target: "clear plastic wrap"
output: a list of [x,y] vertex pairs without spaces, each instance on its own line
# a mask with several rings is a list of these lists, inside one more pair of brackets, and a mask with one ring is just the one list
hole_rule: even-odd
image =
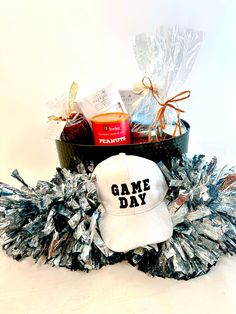
[[91,128],[85,116],[77,110],[75,113],[75,108],[76,104],[75,100],[78,90],[78,85],[76,82],[72,82],[67,100],[65,97],[55,100],[51,102],[50,106],[57,114],[56,116],[54,115],[48,117],[49,123],[47,133],[50,132],[50,136],[52,139],[54,135],[56,140],[58,138],[64,141],[69,142],[80,144],[93,144],[93,137]]
[[93,136],[91,128],[87,120],[82,113],[72,113],[68,119],[66,124],[61,134],[60,139],[64,141],[69,142],[81,144],[93,144]]
[[135,36],[134,41],[134,52],[136,60],[141,71],[144,76],[142,83],[135,87],[136,92],[141,93],[142,97],[135,102],[132,106],[131,113],[132,131],[135,132],[142,130],[155,131],[155,140],[163,138],[164,134],[174,136],[183,133],[185,130],[183,125],[178,125],[180,114],[183,111],[179,109],[178,102],[187,98],[191,95],[189,91],[181,92],[180,87],[185,81],[192,68],[203,39],[203,33],[195,30],[178,27],[179,26],[170,27],[160,26],[154,34],[143,33]]

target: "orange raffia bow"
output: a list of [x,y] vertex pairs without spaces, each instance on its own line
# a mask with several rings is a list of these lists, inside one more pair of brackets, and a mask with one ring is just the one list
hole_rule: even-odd
[[[179,109],[178,105],[177,103],[177,107],[172,104],[186,99],[190,97],[190,91],[188,90],[179,93],[170,99],[167,100],[163,103],[160,102],[158,98],[158,92],[156,88],[154,88],[152,82],[150,78],[146,76],[144,76],[142,80],[142,82],[144,89],[149,89],[151,92],[156,101],[160,106],[160,107],[156,115],[155,122],[155,127],[158,121],[159,121],[161,129],[165,129],[166,125],[164,121],[164,116],[166,108],[169,107],[173,109],[177,112],[177,123],[174,131],[172,135],[172,138],[176,136],[177,129],[179,128],[179,131],[181,135],[182,133],[181,128],[180,113],[184,113],[184,110]],[[144,81],[148,79],[148,84]]]

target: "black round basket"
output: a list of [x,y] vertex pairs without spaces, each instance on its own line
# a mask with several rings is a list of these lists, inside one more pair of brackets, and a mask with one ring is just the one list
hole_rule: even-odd
[[167,139],[159,142],[144,143],[140,144],[135,144],[112,146],[103,146],[87,145],[70,143],[60,140],[56,140],[56,145],[60,163],[61,167],[73,170],[78,160],[83,161],[86,165],[92,161],[96,165],[100,162],[113,155],[118,154],[122,152],[128,155],[135,155],[147,158],[156,162],[161,160],[168,166],[172,157],[179,157],[182,153],[186,153],[188,149],[188,145],[190,126],[186,121],[182,120],[182,121],[186,127],[187,131],[183,134],[174,138]]

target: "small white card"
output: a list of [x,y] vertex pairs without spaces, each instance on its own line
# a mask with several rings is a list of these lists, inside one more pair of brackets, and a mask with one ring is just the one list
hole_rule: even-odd
[[134,102],[138,100],[141,96],[141,95],[133,93],[132,90],[119,90],[120,95],[125,106],[129,114],[130,114],[131,107]]
[[75,108],[76,112],[82,111],[82,112],[89,122],[93,116],[103,113],[114,112],[123,112],[127,113],[126,107],[124,105],[121,97],[118,91],[115,87],[114,84],[110,84],[105,87],[101,89],[95,91],[88,96],[83,98],[82,100],[77,103],[75,103]]
[[55,140],[56,139],[60,139],[60,136],[65,126],[67,121],[53,120],[49,121],[48,120],[44,136],[45,139],[51,139]]

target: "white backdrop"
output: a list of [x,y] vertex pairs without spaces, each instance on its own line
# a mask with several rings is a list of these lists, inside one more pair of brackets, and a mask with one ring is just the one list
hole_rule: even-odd
[[43,134],[47,118],[47,101],[68,91],[72,80],[76,81],[83,87],[93,88],[102,82],[115,81],[119,87],[132,87],[133,82],[140,80],[141,76],[134,58],[132,48],[132,39],[135,34],[146,31],[153,31],[157,25],[167,25],[176,24],[205,31],[205,39],[192,72],[183,88],[191,89],[192,93],[190,100],[181,105],[187,112],[181,116],[191,124],[189,152],[216,155],[226,163],[236,161],[236,151],[235,120],[234,72],[236,68],[235,12],[236,8],[235,1],[225,0],[200,0],[196,1],[182,0],[177,1],[165,0],[125,0],[115,1],[101,0],[33,1],[27,0],[4,1],[0,0],[0,7],[0,111],[0,181],[13,182],[10,176],[12,170],[17,167],[25,177],[34,182],[38,179],[50,179],[58,162],[54,141],[44,141]]

